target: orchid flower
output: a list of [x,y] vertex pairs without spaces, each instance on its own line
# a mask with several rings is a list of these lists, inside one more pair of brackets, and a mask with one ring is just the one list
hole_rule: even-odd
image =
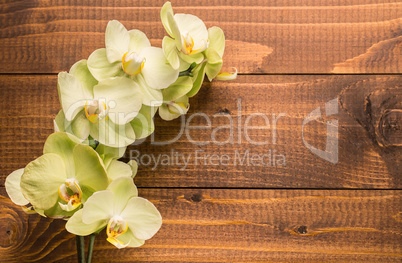
[[145,241],[153,236],[160,228],[162,223],[162,219],[160,214],[154,205],[146,199],[138,197],[137,189],[131,178],[123,177],[112,182],[106,190],[94,193],[86,202],[83,208],[74,214],[68,221],[66,225],[67,231],[74,234],[84,236],[101,230],[106,227],[107,240],[118,248],[131,247],[137,247],[143,245]]
[[135,138],[135,133],[130,123],[137,115],[141,108],[142,104],[141,93],[137,84],[124,77],[116,77],[103,80],[98,82],[94,79],[89,71],[85,59],[74,64],[69,73],[65,72],[58,73],[58,88],[60,100],[62,108],[61,116],[56,117],[58,129],[62,128],[78,137],[82,140],[86,139],[89,135],[101,143],[113,147],[124,147],[134,142]]
[[90,146],[81,144],[79,140],[68,134],[64,133],[54,133],[47,138],[44,148],[44,154],[26,166],[22,175],[20,185],[22,194],[32,205],[36,209],[44,210],[46,215],[50,217],[66,217],[71,216],[72,212],[78,208],[93,192],[106,189],[109,183],[105,168],[99,156]]
[[163,95],[164,102],[159,108],[159,114],[161,118],[168,121],[176,118],[182,115],[187,113],[189,108],[189,99],[186,95],[193,87],[193,82],[191,77],[186,76],[182,77],[179,77],[178,80],[166,89],[162,91]]
[[180,60],[189,63],[196,62],[198,65],[204,58],[203,51],[207,49],[208,45],[208,31],[203,21],[194,15],[188,14],[174,14],[172,7],[170,2],[166,2],[163,6],[160,14],[163,26],[170,37],[165,36],[162,43],[164,53],[167,59],[174,69],[180,67]]
[[[173,69],[167,62],[163,52],[161,48],[151,47],[149,40],[144,33],[138,30],[132,30],[128,31],[120,22],[113,20],[108,23],[105,36],[105,47],[94,51],[88,58],[88,67],[93,76],[99,81],[101,81],[111,77],[124,76],[127,83],[131,83],[134,89],[138,86],[142,94],[142,103],[149,106],[159,106],[162,102],[162,94],[161,90],[166,88],[176,80],[179,74],[178,69]],[[119,89],[119,83],[111,83],[111,89]]]

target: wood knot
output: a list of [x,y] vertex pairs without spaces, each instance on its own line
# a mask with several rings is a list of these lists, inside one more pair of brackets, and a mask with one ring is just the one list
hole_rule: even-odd
[[374,133],[376,141],[381,147],[402,146],[402,88],[392,88],[388,89],[377,90],[369,94],[366,99],[366,111],[367,117],[371,124],[371,129]]
[[223,108],[219,109],[218,113],[216,114],[223,115],[230,115],[231,113],[227,108],[221,109]]
[[204,198],[202,194],[200,193],[197,193],[193,194],[189,194],[184,196],[185,199],[191,202],[201,202],[203,199]]
[[20,206],[15,205],[7,198],[0,196],[0,209],[2,212],[0,215],[0,247],[5,248],[13,246],[17,246],[24,238],[26,234],[28,221],[28,215],[24,212],[22,210]]
[[295,232],[299,233],[300,234],[306,234],[307,232],[307,226],[301,225],[303,226],[299,226],[296,230]]
[[380,118],[376,130],[377,139],[383,146],[402,146],[402,110],[398,109],[392,110],[386,110]]

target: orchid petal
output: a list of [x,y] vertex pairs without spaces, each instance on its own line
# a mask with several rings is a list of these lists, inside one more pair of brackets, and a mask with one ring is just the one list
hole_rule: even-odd
[[[114,193],[113,206],[113,211],[114,215],[118,215],[121,214],[126,205],[130,198],[139,196],[138,195],[138,191],[136,186],[135,185],[131,176],[130,176],[126,177],[121,177],[115,180],[108,186],[107,190],[111,191]],[[130,170],[130,175],[131,175],[131,168]],[[127,219],[123,217],[125,220]]]
[[101,159],[97,153],[90,146],[86,145],[76,145],[73,151],[73,155],[74,159],[76,172],[75,177],[81,185],[84,185],[96,191],[98,191],[106,189],[108,185],[108,179],[106,171]]
[[83,86],[79,80],[71,74],[66,72],[60,72],[58,75],[58,91],[61,105],[66,118],[68,121],[72,121],[78,113],[84,106],[87,99],[92,99],[92,94],[86,89]]
[[161,48],[151,47],[142,49],[141,56],[145,57],[146,61],[142,70],[141,73],[149,86],[154,89],[162,89],[166,88],[177,80],[179,74],[178,69],[173,69],[166,59],[164,54]]
[[188,97],[192,97],[196,95],[200,89],[202,85],[205,75],[205,73],[206,63],[204,63],[193,73],[194,75],[192,78],[193,83],[193,87],[187,95]]
[[83,223],[82,218],[83,211],[82,209],[76,212],[75,212],[73,216],[68,220],[65,226],[67,231],[73,234],[78,235],[84,236],[89,235],[96,232],[101,229],[107,225],[107,222],[104,220],[100,220],[90,224],[87,224]]
[[66,173],[67,177],[70,178],[74,177],[75,173],[75,168],[73,154],[73,150],[76,145],[81,143],[79,139],[73,135],[63,132],[58,132],[50,135],[47,139],[44,146],[43,153],[45,154],[52,153],[56,154],[63,160]]
[[127,164],[131,167],[132,175],[131,177],[134,178],[138,170],[138,163],[134,160],[130,160]]
[[122,69],[122,65],[120,61],[119,61],[112,63],[109,62],[106,55],[106,50],[105,48],[101,48],[94,51],[89,57],[87,63],[88,68],[91,73],[94,77],[96,80],[100,81],[107,78],[119,76],[124,74],[124,71]]
[[124,77],[118,77],[114,78],[110,78],[102,81],[94,87],[94,94],[96,98],[104,98],[108,101],[109,107],[109,111],[108,115],[111,121],[119,125],[123,125],[129,123],[138,113],[142,105],[142,95],[140,90],[137,84],[131,79]]
[[162,91],[160,90],[151,88],[145,81],[141,74],[139,74],[135,78],[140,89],[142,94],[143,104],[149,106],[160,106],[163,102],[163,98]]
[[130,37],[129,52],[129,53],[132,52],[140,53],[144,48],[149,47],[151,46],[150,42],[146,35],[142,31],[135,29],[133,30],[128,31]]
[[112,160],[110,164],[107,169],[107,174],[110,181],[113,181],[118,178],[123,177],[130,177],[131,179],[132,173],[131,167],[127,164],[123,162],[115,160]]
[[117,61],[121,61],[124,54],[128,51],[130,43],[130,36],[127,30],[120,22],[116,20],[108,21],[108,24],[106,28],[105,39],[106,52],[107,58],[110,63],[113,63]]
[[167,88],[162,91],[163,95],[164,102],[170,102],[175,100],[183,96],[189,92],[192,88],[193,87],[193,83],[191,77],[185,76],[181,77],[179,77],[174,83]]
[[198,53],[204,51],[208,46],[208,32],[206,27],[203,21],[196,16],[189,14],[175,14],[174,19],[181,33],[188,32],[191,36],[194,42],[193,51],[197,51],[193,53]]
[[131,144],[135,141],[135,135],[134,131],[132,127],[129,123],[125,125],[118,125],[114,123],[108,119],[105,120],[98,123],[91,123],[90,128],[91,128],[90,133],[91,136],[100,143],[110,147],[119,148],[127,146]]
[[48,153],[41,156],[27,165],[21,178],[21,190],[26,199],[36,208],[43,210],[51,209],[56,203],[59,197],[58,192],[59,186],[64,183],[67,178],[65,171],[66,169],[63,159],[59,155],[52,153]]
[[[129,229],[128,228],[127,232],[120,236],[116,238],[119,241],[124,244],[126,244],[125,247],[138,247],[142,246],[145,242],[145,240],[139,239],[134,236],[133,232]],[[108,241],[110,242],[109,239]]]
[[162,23],[167,33],[173,38],[175,38],[175,36],[173,35],[171,30],[170,27],[168,19],[168,12],[173,18],[173,10],[170,2],[168,0],[163,6],[160,13]]
[[71,74],[80,81],[83,87],[87,92],[93,96],[93,88],[97,83],[97,81],[92,75],[88,68],[87,64],[87,60],[83,59],[75,63],[70,69],[69,73]]
[[219,74],[219,73],[222,67],[223,62],[222,59],[217,52],[213,49],[207,49],[205,53],[206,55],[207,61],[207,65],[205,69],[205,72],[210,82],[211,81]]
[[155,108],[157,107],[152,107],[144,105],[143,105],[140,111],[134,120],[130,122],[131,125],[135,133],[136,139],[141,139],[146,137],[153,133],[155,128],[153,118],[156,111]]
[[217,80],[222,80],[224,81],[229,80],[233,80],[237,78],[237,69],[235,68],[233,68],[235,72],[231,73],[225,73],[227,72],[219,73],[216,77]]
[[178,69],[180,65],[180,60],[178,54],[178,52],[176,48],[176,44],[174,40],[173,39],[166,36],[163,39],[162,44],[162,48],[165,56],[168,61],[173,68],[174,69]]
[[100,191],[96,192],[90,197],[89,197],[84,206],[82,214],[82,222],[86,224],[92,224],[101,221],[105,221],[113,217],[113,205],[114,193],[108,190],[103,190],[105,191]]
[[215,26],[208,29],[209,47],[207,48],[214,49],[222,59],[223,56],[225,47],[225,38],[223,30],[220,28]]
[[[23,168],[15,171],[8,175],[5,182],[6,191],[12,202],[18,205],[23,206],[27,205],[29,202],[23,195],[21,191],[21,185],[20,187],[21,177],[24,171],[24,169]],[[131,171],[131,166],[130,169]]]
[[126,221],[130,229],[133,233],[136,238],[146,240],[150,238],[157,233],[160,228],[162,224],[162,217],[157,209],[152,203],[145,199],[140,197],[132,197],[128,202],[124,210],[121,214],[122,218]]

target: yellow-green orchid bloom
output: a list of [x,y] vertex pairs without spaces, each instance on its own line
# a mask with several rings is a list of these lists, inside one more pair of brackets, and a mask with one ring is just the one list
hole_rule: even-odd
[[31,203],[35,210],[43,210],[46,215],[50,217],[62,218],[71,216],[75,210],[79,208],[93,192],[103,190],[108,186],[109,181],[106,170],[99,155],[90,146],[81,144],[79,139],[69,134],[61,132],[50,135],[46,141],[44,148],[44,154],[26,166],[20,178],[20,184],[21,192],[24,198]]
[[208,45],[208,31],[203,21],[194,15],[186,14],[174,14],[172,7],[170,2],[166,2],[162,8],[160,14],[163,26],[171,38],[166,36],[163,40],[162,45],[165,56],[173,68],[179,68],[181,60],[191,64],[192,62],[196,62],[198,65],[204,58],[203,51],[207,49]]
[[177,118],[181,115],[183,115],[187,113],[189,109],[189,100],[187,94],[193,87],[193,82],[191,77],[188,76],[178,77],[178,80],[166,89],[163,92],[164,103],[159,107],[159,114],[161,118],[168,121]]
[[[134,88],[138,85],[142,94],[142,103],[149,106],[159,106],[162,102],[162,95],[161,90],[165,88],[177,80],[178,74],[178,69],[173,69],[167,62],[165,57],[161,48],[151,47],[149,40],[144,33],[138,30],[132,30],[128,31],[120,22],[113,20],[108,23],[105,36],[105,44],[106,48],[102,48],[95,51],[88,57],[88,67],[95,78],[99,81],[112,77],[123,76],[127,79],[127,83],[132,83]],[[114,89],[119,89],[119,83],[115,83]]]
[[160,228],[162,223],[162,219],[160,214],[154,205],[146,199],[138,197],[137,189],[131,178],[123,177],[112,182],[106,190],[94,193],[86,202],[83,208],[74,214],[68,221],[65,228],[71,233],[84,236],[98,231],[106,227],[107,240],[118,248],[131,247],[137,247],[143,245],[145,241],[153,236]]
[[130,122],[136,117],[142,106],[141,92],[137,84],[124,77],[116,77],[103,80],[98,82],[94,79],[89,71],[85,60],[81,60],[71,67],[70,73],[64,72],[59,73],[58,78],[58,86],[59,96],[62,107],[62,111],[56,119],[57,129],[71,133],[83,140],[90,135],[102,144],[114,147],[125,147],[135,141],[135,133]]

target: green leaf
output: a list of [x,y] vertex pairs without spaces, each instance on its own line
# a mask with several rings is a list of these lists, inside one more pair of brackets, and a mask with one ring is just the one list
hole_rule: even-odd
[[[24,169],[23,168],[15,171],[8,175],[5,182],[6,191],[8,195],[12,201],[14,203],[21,206],[27,205],[29,202],[23,195],[21,191],[20,183],[21,181],[21,177],[24,171]],[[131,171],[131,166],[130,168],[130,173]]]
[[157,233],[160,228],[162,224],[162,218],[158,210],[152,203],[145,199],[140,197],[132,197],[128,202],[124,210],[121,214],[122,218],[126,221],[130,229],[133,233],[136,238],[145,240],[150,239],[153,235]]
[[46,210],[52,208],[56,203],[58,199],[58,190],[61,184],[63,184],[67,178],[65,171],[66,169],[63,159],[58,155],[54,153],[46,153],[27,165],[21,178],[21,190],[26,199],[36,208],[42,210]]
[[73,154],[75,165],[76,172],[75,177],[78,181],[80,185],[84,185],[96,191],[98,191],[106,189],[108,185],[108,179],[106,171],[102,161],[98,154],[90,146],[86,145],[76,145],[73,150]]
[[101,48],[94,51],[89,57],[87,63],[88,68],[94,77],[96,79],[99,81],[107,78],[119,76],[124,74],[124,71],[122,69],[122,65],[121,61],[119,61],[112,63],[109,62],[106,55],[106,50],[105,48]]
[[113,63],[117,61],[121,61],[124,54],[128,51],[130,43],[130,36],[127,30],[118,20],[113,20],[108,22],[106,29],[105,36],[105,40],[106,52],[107,58],[110,63]]
[[106,98],[110,108],[109,111],[108,116],[112,122],[119,125],[123,125],[128,123],[135,118],[141,108],[142,104],[141,93],[140,89],[136,82],[129,78],[125,77],[116,77],[114,78],[110,78],[99,82],[99,84],[94,87],[94,94],[96,98]]

